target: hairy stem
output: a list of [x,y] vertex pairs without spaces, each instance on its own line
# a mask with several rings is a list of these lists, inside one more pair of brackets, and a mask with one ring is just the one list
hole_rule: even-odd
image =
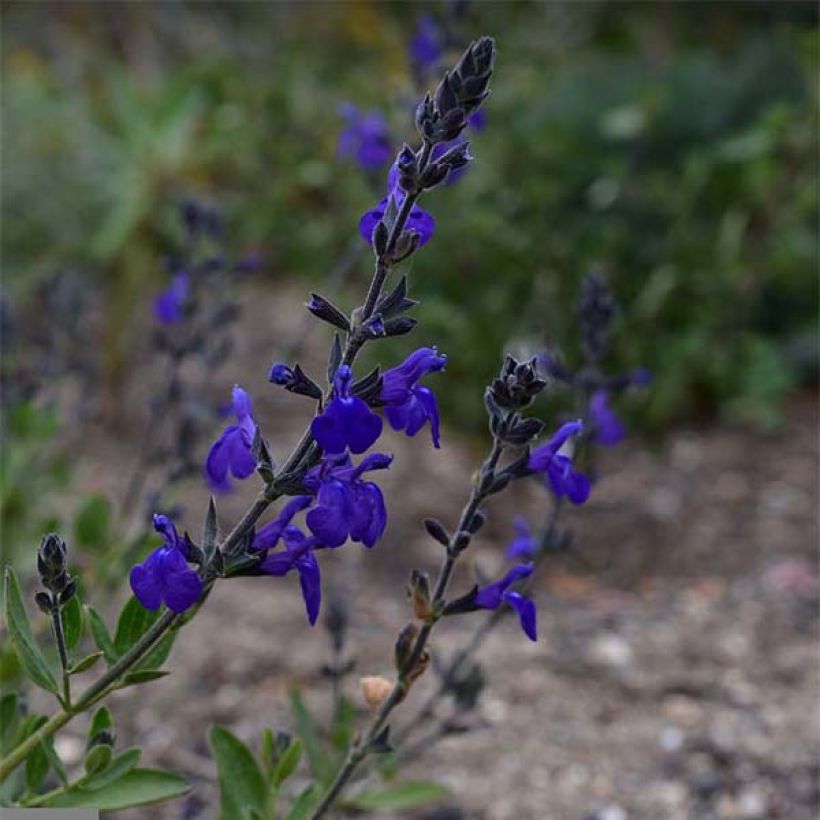
[[67,708],[71,707],[70,681],[68,670],[69,665],[66,645],[62,621],[61,610],[55,599],[52,611],[52,623],[55,640],[58,650],[60,660],[62,675],[63,697],[63,705]]

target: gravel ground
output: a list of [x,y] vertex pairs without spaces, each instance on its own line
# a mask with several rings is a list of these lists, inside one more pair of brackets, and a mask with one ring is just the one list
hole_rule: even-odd
[[[560,820],[646,818],[813,818],[818,816],[817,545],[817,431],[814,398],[793,401],[783,431],[767,436],[723,427],[678,430],[655,448],[631,440],[604,457],[593,499],[566,519],[576,532],[574,549],[545,566],[535,588],[541,636],[535,645],[524,638],[513,621],[502,623],[479,653],[488,683],[477,708],[458,716],[459,727],[470,731],[449,735],[413,758],[404,776],[438,780],[452,791],[445,806],[405,815],[430,820]],[[136,818],[216,818],[214,774],[205,739],[209,725],[219,722],[255,744],[264,726],[293,728],[286,695],[294,684],[304,689],[308,705],[320,716],[329,710],[329,686],[320,669],[329,656],[327,634],[307,627],[295,578],[244,580],[218,586],[201,615],[184,631],[167,664],[174,674],[143,689],[120,692],[110,699],[123,743],[139,742],[146,747],[144,761],[181,771],[195,784],[191,796],[175,803],[120,815]],[[391,674],[392,640],[408,618],[403,588],[409,568],[434,570],[439,555],[417,522],[429,514],[451,522],[482,453],[445,432],[443,451],[435,452],[426,441],[390,436],[396,466],[380,480],[393,513],[387,534],[370,554],[353,545],[323,560],[324,579],[351,602],[347,652],[357,665],[343,686],[367,719],[356,685],[359,675]],[[490,519],[455,584],[466,591],[476,562],[487,572],[497,571],[515,512],[524,511],[537,521],[545,502],[537,487],[519,487],[489,503]],[[304,420],[304,401],[263,388],[258,375],[243,385],[265,397],[257,404],[260,418],[286,412],[292,426],[267,432],[280,454]],[[439,659],[456,650],[482,620],[478,614],[443,623],[431,647]],[[437,682],[432,671],[422,678],[396,715],[397,728]],[[81,752],[80,726],[63,734],[59,749],[69,759]],[[238,358],[266,362],[271,351],[247,345]],[[220,507],[226,528],[241,508],[241,498]],[[202,488],[193,496],[192,509],[202,508]],[[96,464],[93,484],[109,480]],[[450,715],[445,703],[437,717]]]

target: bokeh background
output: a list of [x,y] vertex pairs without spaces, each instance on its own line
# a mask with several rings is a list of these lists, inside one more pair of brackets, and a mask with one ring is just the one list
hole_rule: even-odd
[[[154,342],[153,298],[169,284],[164,259],[184,245],[177,204],[191,195],[220,208],[228,253],[257,260],[253,272],[224,284],[239,310],[228,358],[197,377],[198,399],[213,410],[237,381],[252,391],[277,453],[284,454],[310,414],[300,399],[275,393],[266,380],[269,363],[294,351],[320,375],[329,334],[298,317],[306,291],[319,290],[349,309],[369,281],[369,254],[356,229],[359,215],[381,197],[387,168],[365,171],[337,154],[345,102],[383,114],[395,149],[412,136],[411,108],[424,90],[407,49],[423,13],[438,21],[450,57],[480,33],[494,34],[500,54],[485,127],[470,137],[476,162],[458,183],[430,194],[425,203],[439,223],[436,237],[408,266],[420,330],[369,355],[388,363],[418,344],[435,344],[450,355],[445,384],[438,391],[446,420],[442,453],[396,441],[397,467],[385,482],[392,522],[378,553],[338,563],[338,584],[351,598],[351,652],[363,674],[389,670],[390,636],[404,623],[403,582],[411,566],[436,564],[417,522],[425,514],[452,519],[480,453],[485,424],[481,393],[503,353],[555,350],[569,363],[579,358],[574,306],[582,276],[593,270],[604,272],[621,304],[611,372],[648,367],[653,386],[619,406],[631,433],[618,450],[604,454],[594,500],[571,520],[577,531],[573,553],[557,557],[538,590],[543,638],[535,649],[502,630],[486,647],[487,693],[470,718],[475,734],[448,737],[413,763],[419,776],[435,774],[452,790],[441,818],[814,817],[817,810],[816,642],[817,122],[817,8],[812,3],[45,3],[3,4],[3,547],[7,557],[29,570],[41,529],[56,526],[74,537],[85,584],[106,583],[111,607],[126,594],[104,568],[125,538],[121,501],[143,442],[162,435],[150,410],[165,364]],[[295,589],[238,584],[221,591],[171,656],[172,676],[139,695],[114,700],[124,736],[146,743],[148,759],[187,772],[197,784],[192,798],[141,817],[212,817],[213,777],[203,739],[210,721],[227,723],[253,742],[265,724],[292,725],[286,694],[293,681],[305,686],[321,715],[326,637],[307,632]],[[494,568],[517,511],[538,517],[544,496],[523,489],[497,506],[478,559]],[[208,491],[195,475],[172,490],[183,523],[196,530]],[[538,407],[544,418],[555,418],[567,401],[557,388]],[[246,488],[221,507],[227,523],[253,491]],[[442,629],[441,654],[457,647],[465,632]],[[61,751],[78,755],[69,732]],[[220,421],[202,414],[213,434]]]

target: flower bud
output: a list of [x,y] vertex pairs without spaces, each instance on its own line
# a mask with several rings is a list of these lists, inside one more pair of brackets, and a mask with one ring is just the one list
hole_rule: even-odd
[[393,688],[393,684],[387,679],[381,676],[368,676],[360,679],[360,686],[365,702],[372,707],[378,707],[388,697]]
[[408,588],[408,593],[415,618],[426,622],[430,621],[433,612],[430,599],[429,576],[425,573],[418,570],[411,571],[410,584]]
[[50,591],[58,594],[64,590],[69,583],[69,579],[66,572],[67,562],[67,550],[65,542],[55,532],[44,536],[38,551],[37,564],[41,583]]

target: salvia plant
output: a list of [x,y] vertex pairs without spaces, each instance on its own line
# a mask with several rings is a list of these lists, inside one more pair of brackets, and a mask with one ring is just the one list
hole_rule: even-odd
[[[388,427],[405,435],[429,437],[431,447],[439,448],[441,433],[435,387],[443,378],[448,356],[432,347],[419,347],[402,362],[357,373],[357,357],[364,346],[415,330],[406,276],[387,287],[391,272],[433,238],[436,222],[418,203],[424,193],[450,180],[472,160],[464,134],[489,94],[495,59],[495,42],[488,36],[475,41],[416,108],[417,146],[403,145],[389,170],[384,198],[362,216],[358,228],[376,258],[374,272],[362,304],[349,313],[316,292],[310,296],[308,312],[335,330],[325,380],[307,373],[297,362],[281,361],[270,365],[269,382],[312,402],[316,412],[287,458],[276,461],[248,392],[236,384],[230,394],[230,414],[201,467],[214,492],[226,492],[255,475],[261,484],[253,503],[225,535],[220,535],[216,504],[211,498],[199,537],[179,530],[170,514],[154,513],[152,522],[162,544],[129,570],[131,596],[111,630],[95,607],[81,604],[78,579],[70,572],[68,546],[57,533],[44,536],[37,555],[37,607],[47,616],[56,652],[53,664],[35,636],[14,569],[5,569],[6,625],[21,667],[31,681],[57,698],[58,709],[50,716],[31,713],[14,692],[0,700],[0,779],[4,803],[23,806],[91,806],[114,809],[176,797],[189,788],[181,776],[139,765],[140,749],[118,750],[112,715],[102,703],[115,690],[148,683],[168,673],[162,668],[176,637],[207,601],[216,584],[235,577],[288,577],[300,588],[309,625],[316,624],[323,610],[333,656],[324,671],[333,684],[334,715],[328,732],[313,721],[297,691],[291,697],[298,738],[266,729],[257,755],[225,728],[213,727],[209,736],[219,775],[221,818],[320,818],[337,806],[384,809],[440,795],[434,784],[400,783],[369,792],[362,777],[373,763],[397,764],[453,728],[452,716],[441,715],[440,701],[453,697],[456,712],[475,706],[485,677],[473,660],[484,638],[506,613],[514,614],[526,639],[538,638],[536,607],[530,592],[534,574],[547,554],[567,546],[570,534],[559,527],[559,513],[567,504],[582,505],[590,495],[594,474],[580,468],[580,459],[593,443],[615,444],[624,431],[610,404],[618,392],[645,380],[644,375],[610,376],[602,367],[616,306],[601,276],[589,276],[580,299],[579,317],[585,361],[574,370],[549,352],[520,361],[508,355],[483,396],[491,432],[488,452],[476,471],[463,508],[449,525],[429,517],[422,524],[442,555],[436,574],[414,569],[408,582],[408,624],[394,637],[393,677],[367,676],[360,680],[362,698],[372,711],[366,725],[354,727],[355,712],[342,687],[352,668],[345,641],[349,602],[336,590],[323,605],[322,555],[357,541],[367,550],[377,546],[388,523],[388,508],[377,477],[394,459],[380,448]],[[545,522],[535,531],[522,519],[506,553],[509,569],[465,589],[451,589],[452,574],[486,521],[488,500],[515,482],[535,477],[553,501]],[[192,307],[194,274],[179,270],[155,303],[172,361],[197,345],[195,327],[177,335]],[[431,663],[431,639],[441,620],[485,612],[485,619],[453,659]],[[91,715],[83,771],[69,775],[55,750],[54,738],[63,727],[84,713]],[[347,109],[352,134],[341,144],[364,164],[383,160],[383,135],[377,118],[357,123],[358,112]],[[531,407],[550,379],[575,395],[577,413],[548,431]],[[440,680],[413,720],[392,733],[395,714],[432,664]],[[412,45],[418,62],[441,59],[425,21]],[[313,781],[296,793],[288,783],[305,751]],[[191,232],[217,230],[205,211],[188,210]],[[96,648],[87,655],[78,651],[87,632]],[[92,681],[77,692],[75,682],[80,675]],[[262,520],[277,501],[282,503],[272,517]],[[408,742],[416,732],[425,732],[422,741]],[[375,143],[362,153],[362,140]]]

